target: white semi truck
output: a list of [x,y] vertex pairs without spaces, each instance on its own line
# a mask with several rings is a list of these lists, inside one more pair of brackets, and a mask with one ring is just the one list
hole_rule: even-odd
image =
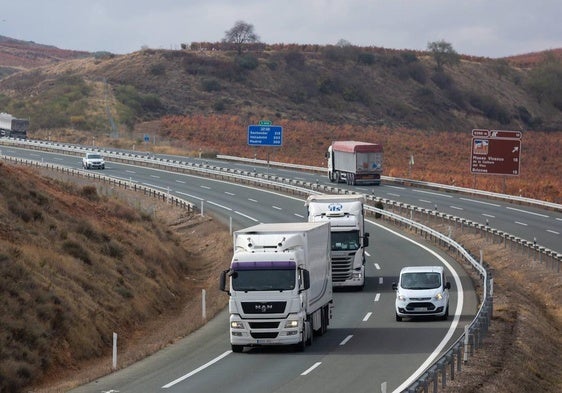
[[328,176],[331,182],[345,182],[349,185],[364,184],[369,184],[380,185],[381,179],[383,160],[383,148],[381,144],[353,141],[333,141],[326,154],[328,170]]
[[365,231],[364,216],[364,206],[365,196],[361,194],[351,195],[336,195],[323,194],[309,196],[305,204],[308,209],[308,222],[330,222],[331,232],[331,250],[332,278],[334,287],[346,287],[358,289],[363,289],[365,282],[365,250],[369,243],[369,233]]
[[230,330],[230,341],[233,352],[242,352],[244,347],[278,345],[291,345],[300,352],[312,342],[313,334],[321,335],[326,332],[332,314],[333,300],[330,261],[330,230],[329,223],[316,223],[298,222],[296,223],[274,223],[260,224],[234,232],[234,251],[230,268],[221,274],[220,288],[229,294]]

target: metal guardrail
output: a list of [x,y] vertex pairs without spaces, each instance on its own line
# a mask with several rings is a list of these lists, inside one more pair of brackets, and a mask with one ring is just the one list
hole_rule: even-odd
[[104,182],[117,187],[131,190],[137,192],[141,192],[151,197],[168,203],[186,210],[190,213],[196,212],[196,207],[188,201],[170,194],[170,192],[164,192],[160,190],[121,179],[103,175],[95,172],[83,170],[79,170],[59,165],[39,162],[34,160],[30,160],[0,155],[1,159],[18,164],[52,170],[69,175],[81,177]]
[[[381,179],[387,182],[433,189],[452,191],[469,195],[476,195],[501,200],[520,203],[550,209],[557,211],[562,211],[562,205],[556,203],[529,198],[520,196],[516,196],[486,191],[447,185],[437,183],[421,181],[410,179],[385,176],[381,176]],[[251,163],[303,170],[318,173],[327,174],[327,168],[286,163],[262,160],[225,155],[217,155],[218,159],[237,161]]]

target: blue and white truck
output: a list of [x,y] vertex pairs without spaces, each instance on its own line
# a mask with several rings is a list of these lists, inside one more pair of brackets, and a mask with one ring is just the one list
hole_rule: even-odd
[[329,222],[331,230],[331,257],[333,286],[361,290],[365,284],[365,251],[369,244],[369,233],[365,231],[364,214],[364,204],[365,198],[364,194],[342,195],[319,194],[309,196],[305,203],[308,210],[308,222]]

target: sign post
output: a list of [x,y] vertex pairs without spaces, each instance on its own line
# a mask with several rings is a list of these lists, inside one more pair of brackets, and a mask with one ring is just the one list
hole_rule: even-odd
[[520,172],[520,164],[521,142],[522,133],[519,131],[505,131],[495,130],[473,129],[472,134],[471,159],[471,174],[485,174],[500,175],[519,176]]

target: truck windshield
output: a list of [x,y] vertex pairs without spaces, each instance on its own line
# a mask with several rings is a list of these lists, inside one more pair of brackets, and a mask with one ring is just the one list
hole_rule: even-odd
[[405,289],[432,289],[441,287],[440,273],[430,272],[416,272],[414,273],[403,273],[401,277],[401,287]]
[[331,232],[331,251],[341,251],[358,250],[360,245],[359,238],[359,231],[351,231],[347,232]]
[[296,264],[293,262],[260,262],[244,263],[234,262],[232,269],[232,289],[238,291],[275,291],[294,290],[296,283]]

